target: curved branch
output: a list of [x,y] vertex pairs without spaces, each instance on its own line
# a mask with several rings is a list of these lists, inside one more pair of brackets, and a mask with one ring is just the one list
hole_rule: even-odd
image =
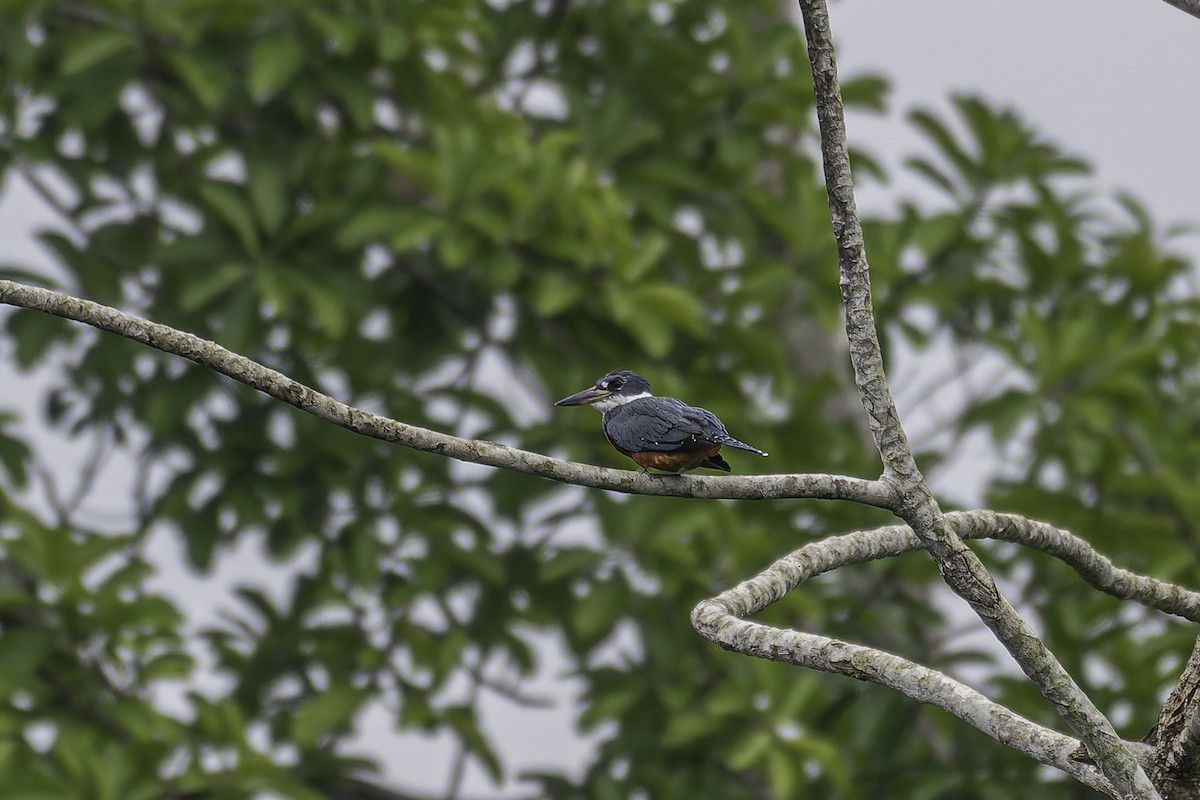
[[[692,615],[693,624],[700,633],[721,646],[737,652],[839,674],[886,686],[922,703],[936,705],[1002,743],[1106,793],[1115,791],[1095,767],[1078,760],[1079,741],[1034,723],[940,672],[887,652],[810,633],[779,629],[742,619],[768,608],[805,580],[843,567],[920,550],[923,542],[906,526],[899,525],[835,536],[805,545],[771,565],[758,575],[698,605]],[[1200,622],[1200,593],[1116,568],[1085,541],[1065,531],[1018,516],[985,511],[951,512],[945,516],[963,538],[993,538],[1017,543],[1052,554],[1071,566],[1086,582],[1103,592]],[[1134,749],[1140,763],[1150,764],[1151,747],[1123,744]]]
[[[993,539],[1011,542],[1042,551],[1063,561],[1093,588],[1117,598],[1133,601],[1145,606],[1195,622],[1200,622],[1200,593],[1177,585],[1137,574],[1115,566],[1110,559],[1098,552],[1084,539],[1046,523],[1011,514],[997,513],[986,509],[966,512],[951,512],[944,515],[960,537],[968,539]],[[915,539],[909,531],[908,536]]]
[[1081,739],[1119,796],[1149,800],[1158,796],[1152,784],[1112,726],[1001,593],[985,567],[947,523],[914,458],[888,387],[871,301],[871,285],[862,227],[857,213],[832,34],[825,0],[799,0],[811,65],[829,209],[838,252],[840,280],[854,378],[884,465],[883,481],[893,483],[901,502],[895,513],[910,526],[938,566],[945,583],[971,607]]
[[794,474],[733,476],[651,475],[639,471],[605,468],[561,460],[493,442],[461,438],[392,420],[348,405],[210,341],[109,307],[62,293],[0,279],[0,303],[31,309],[80,322],[188,359],[326,421],[368,437],[460,460],[534,475],[563,483],[632,494],[714,499],[758,500],[803,498],[851,501],[888,509],[896,507],[896,496],[884,482],[828,474]]
[[[1007,541],[1042,551],[1063,561],[1086,582],[1099,591],[1195,622],[1200,622],[1200,592],[1120,569],[1082,538],[1048,524],[1016,515],[983,510],[948,512],[945,516],[963,538]],[[900,555],[922,549],[923,543],[907,525],[894,525],[834,536],[807,544],[780,559],[757,576],[738,585],[752,589],[753,603],[738,612],[738,617],[755,614],[781,599],[798,585],[811,577],[841,568]],[[722,601],[728,592],[717,596],[716,601]]]
[[941,672],[887,652],[814,634],[776,628],[739,619],[736,611],[753,603],[747,594],[751,590],[743,584],[722,594],[721,598],[704,601],[693,610],[692,621],[697,631],[725,649],[744,654],[837,674],[882,685],[900,692],[914,701],[939,707],[997,740],[1042,763],[1056,768],[1099,791],[1112,795],[1111,786],[1095,767],[1071,758],[1080,745],[1079,741],[1034,723]]

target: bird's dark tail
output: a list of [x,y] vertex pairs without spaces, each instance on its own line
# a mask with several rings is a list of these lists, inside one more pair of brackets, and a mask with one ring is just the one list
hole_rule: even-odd
[[744,450],[758,454],[765,457],[768,455],[767,453],[729,436],[725,436],[717,440],[720,444]]
[[700,467],[721,470],[727,472],[731,472],[731,466],[718,454],[714,454],[698,465]]

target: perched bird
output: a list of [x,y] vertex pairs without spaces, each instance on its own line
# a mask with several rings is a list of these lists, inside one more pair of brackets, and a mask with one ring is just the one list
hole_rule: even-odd
[[676,473],[703,467],[731,472],[731,467],[718,453],[724,445],[768,456],[764,452],[730,436],[721,421],[708,410],[688,405],[675,397],[654,397],[647,379],[627,370],[618,370],[604,375],[592,387],[557,401],[556,406],[590,405],[601,412],[603,432],[614,448],[632,459],[646,472],[651,468]]

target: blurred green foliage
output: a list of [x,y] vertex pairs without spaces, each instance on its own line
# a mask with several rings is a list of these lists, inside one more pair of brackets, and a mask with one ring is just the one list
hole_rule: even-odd
[[[606,464],[619,463],[587,413],[548,414],[548,402],[619,366],[647,373],[660,391],[712,407],[738,435],[771,452],[770,470],[876,474],[839,348],[840,303],[802,40],[774,1],[202,0],[14,0],[0,4],[0,171],[42,188],[69,228],[39,233],[68,290],[210,338],[334,395],[404,421]],[[379,798],[364,781],[386,782],[349,739],[364,708],[384,707],[401,731],[443,734],[492,776],[549,797],[1075,798],[1091,796],[947,717],[878,688],[714,651],[690,630],[691,605],[814,536],[884,522],[878,511],[818,503],[729,504],[584,493],[508,472],[476,470],[354,437],[192,366],[30,311],[4,316],[6,353],[22,367],[56,365],[45,416],[57,428],[135,448],[134,518],[119,533],[70,513],[55,522],[30,510],[32,447],[13,418],[0,418],[0,518],[5,570],[0,588],[0,783],[13,798]],[[909,165],[946,195],[940,212],[909,205],[865,224],[886,345],[922,350],[940,336],[1008,376],[945,424],[952,437],[922,455],[934,466],[972,429],[1028,443],[1028,457],[996,470],[992,504],[1076,529],[1125,566],[1196,585],[1197,319],[1189,268],[1131,199],[1116,214],[1085,191],[1087,166],[1039,137],[1013,113],[959,97],[956,120],[913,114],[930,147]],[[1066,665],[1133,739],[1147,731],[1192,633],[1091,592],[1049,558],[985,547]],[[959,647],[929,597],[937,572],[918,555],[817,581],[764,618],[884,647],[941,668],[1003,660]],[[480,725],[478,692],[450,691],[487,675],[533,676],[548,641],[561,642],[584,689],[577,719],[601,741],[584,774],[516,775],[501,753],[511,736]],[[147,592],[146,538],[157,531],[177,537],[195,570],[254,535],[282,562],[309,557],[281,606],[252,585],[237,590],[226,625],[194,633],[172,599]],[[165,714],[155,692],[196,676],[198,652],[213,660],[226,688],[190,694],[190,716]],[[993,677],[988,691],[1052,726],[1054,714],[1026,682]],[[870,77],[846,80],[843,96],[855,108],[883,109],[885,82]],[[863,175],[880,169],[859,153]]]

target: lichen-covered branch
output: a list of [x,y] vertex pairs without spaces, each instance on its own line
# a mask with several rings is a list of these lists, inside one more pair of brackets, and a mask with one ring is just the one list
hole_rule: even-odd
[[1200,638],[1197,639],[1192,652],[1173,691],[1164,704],[1154,727],[1144,740],[1155,751],[1149,771],[1155,783],[1173,796],[1195,796],[1200,793]]
[[811,64],[828,202],[838,251],[840,281],[854,379],[885,467],[882,479],[895,487],[901,502],[895,513],[908,524],[935,561],[948,587],[965,599],[1081,739],[1120,797],[1157,798],[1156,790],[1111,725],[1000,592],[984,566],[947,523],[915,461],[888,387],[871,304],[871,286],[863,232],[856,208],[832,34],[825,0],[799,0]]
[[885,651],[804,632],[776,628],[740,619],[737,612],[753,604],[751,589],[744,584],[698,605],[692,615],[693,626],[705,637],[730,651],[841,675],[886,686],[915,701],[937,706],[1000,742],[1040,762],[1056,768],[1099,791],[1112,795],[1113,789],[1097,768],[1071,758],[1081,745],[1078,740],[1043,727],[988,699],[982,694],[940,672]]
[[968,539],[996,539],[1015,543],[1047,553],[1065,562],[1087,583],[1101,592],[1195,622],[1200,622],[1200,593],[1157,579],[1139,575],[1117,567],[1082,538],[1043,522],[1032,520],[1017,515],[998,513],[987,509],[965,512],[951,512],[944,515],[960,537]]
[[[1082,538],[1048,524],[1015,515],[982,510],[946,513],[946,519],[963,538],[1007,541],[1045,552],[1063,561],[1094,588],[1107,594],[1200,623],[1200,592],[1120,569]],[[921,540],[906,525],[893,525],[835,536],[809,543],[784,557],[755,577],[740,585],[752,587],[755,604],[746,608],[742,616],[757,613],[778,600],[808,578],[843,567],[901,555],[922,548]]]
[[[835,536],[803,546],[778,561],[758,575],[698,605],[691,616],[698,631],[717,644],[736,652],[844,675],[890,687],[919,702],[936,705],[1001,742],[1045,764],[1053,766],[1099,790],[1115,795],[1116,791],[1095,768],[1078,758],[1080,741],[1037,725],[938,671],[876,649],[805,632],[778,629],[744,620],[783,598],[790,591],[808,579],[839,568],[919,550],[923,544],[909,527],[899,525]],[[986,511],[947,513],[946,518],[964,538],[996,538],[1039,549],[1063,560],[1096,589],[1195,621],[1200,621],[1200,593],[1119,569],[1082,539],[1052,526],[1017,516]],[[1152,748],[1124,745],[1143,766],[1152,763]]]
[[464,461],[523,472],[564,483],[625,493],[696,498],[754,500],[804,498],[851,501],[884,508],[895,507],[895,494],[884,482],[824,474],[794,474],[739,476],[654,475],[569,462],[493,442],[461,438],[392,420],[342,403],[276,371],[200,337],[131,315],[110,307],[46,289],[0,279],[0,303],[31,309],[80,322],[188,359],[322,419],[365,436]]
[[1200,18],[1200,0],[1163,0],[1168,4],[1196,18]]

